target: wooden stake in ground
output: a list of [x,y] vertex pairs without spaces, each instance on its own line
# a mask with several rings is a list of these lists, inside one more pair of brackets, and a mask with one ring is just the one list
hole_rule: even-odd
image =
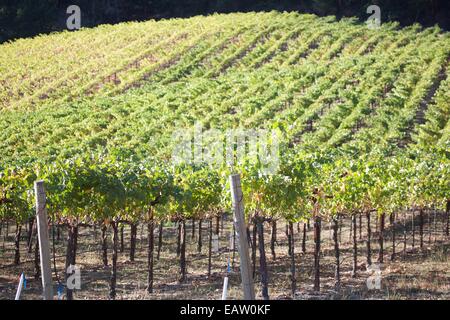
[[233,223],[233,227],[232,244],[232,268],[234,268],[235,262],[236,245],[236,233],[235,226]]
[[379,254],[378,261],[379,263],[383,263],[384,261],[384,237],[385,219],[385,213],[382,213],[379,217],[379,223],[380,227],[379,234]]
[[334,242],[335,258],[335,290],[339,292],[340,290],[340,253],[338,237],[339,223],[339,217],[334,217],[333,220],[333,238]]
[[[260,273],[262,289],[262,295],[265,300],[269,300],[268,285],[268,276],[266,259],[265,248],[263,222],[264,224],[264,218],[257,215],[257,224],[258,242],[259,246],[260,268]],[[293,258],[293,249],[291,249],[292,256]],[[292,227],[292,224],[289,225]]]
[[295,255],[294,236],[294,232],[293,223],[289,221],[289,237],[288,239],[291,252],[291,262],[290,266],[291,274],[291,290],[293,298],[295,298],[295,294],[297,289],[296,280],[296,276]]
[[333,244],[333,229],[331,220],[328,221],[328,225],[329,235],[330,243]]
[[445,235],[448,237],[450,234],[450,200],[447,200],[446,209],[446,218],[445,231]]
[[244,293],[244,299],[249,300],[255,300],[255,295],[253,281],[250,266],[250,261],[248,249],[248,242],[246,234],[246,229],[244,217],[244,211],[243,194],[241,188],[240,174],[230,175],[230,182],[234,216],[234,222],[237,234],[238,242],[238,247],[240,259],[240,264],[242,284]]
[[302,242],[302,253],[305,254],[306,252],[306,240],[307,234],[306,223],[303,223],[303,227]]
[[321,231],[321,217],[317,215],[314,218],[314,241],[315,245],[314,256],[314,291],[319,292],[320,290],[320,261]]
[[[285,235],[288,242],[289,245],[289,225],[288,221],[286,221],[285,228]],[[290,246],[288,246],[288,256],[292,255],[291,254]]]
[[199,253],[201,253],[202,249],[202,219],[200,219],[198,225],[198,234],[197,251]]
[[367,264],[369,267],[372,263],[371,252],[371,230],[370,215],[370,211],[367,211],[366,215],[367,225]]
[[157,256],[157,260],[161,259],[160,258],[160,254],[162,246],[163,228],[164,222],[162,221],[160,221],[158,227],[158,243]]
[[38,280],[40,276],[40,266],[39,249],[39,243],[37,240],[34,250],[34,276],[35,280]]
[[257,233],[257,226],[256,219],[253,224],[252,246],[252,252],[251,256],[252,262],[252,274],[254,278],[256,275],[256,257]]
[[179,220],[177,223],[177,245],[176,254],[178,258],[180,256],[181,248],[181,224]]
[[350,217],[350,221],[349,226],[350,226],[349,235],[348,241],[350,244],[352,239],[353,225],[353,219],[354,218]]
[[106,222],[103,222],[101,230],[102,244],[102,260],[103,264],[105,267],[108,266],[108,262],[107,245],[107,227],[105,223]]
[[359,216],[359,240],[362,240],[362,214],[360,211]]
[[148,235],[147,260],[148,267],[147,280],[147,287],[146,289],[147,293],[153,293],[153,281],[154,259],[154,217],[153,210],[151,207],[148,212],[148,216],[147,231]]
[[[28,223],[27,238],[27,243],[28,253],[31,254],[32,252],[32,242],[34,230],[34,218],[30,218]],[[55,227],[53,226],[52,226],[53,228]]]
[[423,243],[424,245],[423,237],[424,233],[423,230],[424,222],[424,218],[423,209],[420,209],[419,214],[419,226],[420,244],[420,249],[423,250]]
[[216,235],[219,235],[220,231],[220,217],[219,213],[216,217],[216,221],[215,232]]
[[403,253],[404,257],[406,255],[407,239],[407,218],[406,209],[403,213]]
[[356,214],[355,212],[352,216],[353,232],[353,264],[352,277],[356,277],[357,273],[357,219]]
[[436,244],[437,240],[437,213],[435,209],[433,207],[433,226],[434,240],[434,244]]
[[36,210],[38,231],[38,235],[39,245],[42,276],[43,296],[45,300],[52,300],[53,298],[52,278],[51,273],[51,266],[48,229],[48,221],[46,209],[46,196],[43,181],[36,181],[34,185],[35,192],[36,198]]
[[415,209],[412,210],[411,224],[412,226],[411,225],[412,233],[412,246],[414,249],[415,245],[415,222],[414,224],[415,216]]
[[130,227],[130,261],[132,261],[132,263],[135,259],[136,243],[137,235],[137,225],[136,223],[132,223]]
[[275,244],[276,244],[277,239],[276,235],[277,231],[277,222],[278,221],[274,220],[271,223],[271,239],[270,246],[272,258],[272,260],[276,260]]
[[428,242],[429,246],[431,244],[432,228],[431,213],[429,209],[427,210],[428,214]]
[[313,192],[315,194],[312,198],[314,206],[313,211],[314,233],[314,289],[315,293],[320,291],[320,261],[321,239],[321,218],[319,214],[320,209],[318,200],[321,195],[321,193],[316,187]]
[[[71,275],[71,272],[69,268],[72,265],[74,265],[73,260],[75,259],[73,258],[74,252],[74,229],[73,225],[69,225],[67,235],[67,246],[66,251],[65,272],[65,277],[66,283]],[[69,300],[73,300],[73,290],[71,289],[67,286],[66,289],[66,299]]]
[[213,227],[213,223],[212,219],[213,218],[209,219],[209,229],[208,250],[208,278],[212,277],[211,276],[211,270],[212,262],[211,264],[212,256],[212,245]]
[[15,252],[14,263],[15,265],[19,265],[20,263],[20,241],[22,226],[18,223],[16,223],[15,242]]
[[144,229],[144,224],[141,224],[140,236],[139,240],[140,238],[140,248],[142,251],[143,247],[144,239],[143,235]]
[[390,214],[390,219],[392,231],[392,250],[391,261],[393,261],[395,260],[396,250],[396,227],[395,218],[395,214],[394,212]]
[[73,251],[71,264],[75,266],[76,264],[76,256],[78,245],[77,247],[78,241],[78,234],[79,234],[78,230],[78,226],[76,223],[73,227]]
[[110,281],[109,297],[112,301],[116,298],[116,294],[117,272],[117,264],[119,240],[119,235],[118,224],[115,220],[111,224],[113,231],[113,236],[112,240],[113,248],[111,272]]
[[180,223],[181,224],[180,235],[181,244],[180,249],[180,277],[179,282],[181,283],[185,282],[187,270],[186,269],[186,226],[184,218]]
[[120,252],[122,253],[124,250],[124,225],[122,224],[120,228]]

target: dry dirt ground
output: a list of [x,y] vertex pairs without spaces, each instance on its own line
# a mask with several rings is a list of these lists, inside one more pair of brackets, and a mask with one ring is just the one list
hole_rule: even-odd
[[[351,277],[352,249],[349,234],[349,220],[345,219],[341,235],[341,256],[342,288],[340,292],[334,292],[334,253],[330,227],[326,221],[323,225],[322,236],[321,276],[321,293],[313,293],[313,229],[307,232],[306,254],[301,252],[301,235],[296,228],[295,255],[297,274],[297,291],[295,299],[450,299],[450,241],[443,233],[443,221],[427,224],[424,231],[424,249],[419,251],[419,235],[416,231],[415,248],[412,248],[412,234],[410,228],[407,233],[407,251],[403,252],[403,233],[401,225],[398,237],[395,261],[391,261],[392,245],[390,224],[386,222],[385,263],[381,268],[381,290],[368,290],[367,280],[370,275],[366,269],[366,234],[365,219],[363,219],[362,237],[358,242],[358,272],[355,278]],[[129,262],[129,227],[125,225],[125,246],[118,258],[117,299],[220,299],[228,259],[232,260],[232,254],[229,250],[231,223],[228,218],[220,235],[220,251],[212,256],[212,278],[207,278],[208,255],[208,232],[204,222],[202,254],[196,252],[196,239],[191,236],[191,224],[187,222],[187,265],[188,275],[185,283],[179,284],[179,259],[176,255],[176,228],[172,225],[166,225],[163,234],[163,243],[160,259],[155,261],[154,284],[154,293],[148,295],[145,290],[147,277],[146,234],[139,225],[136,257],[135,262]],[[108,299],[110,268],[102,266],[100,233],[90,228],[81,228],[78,243],[77,263],[81,270],[81,289],[74,292],[74,299]],[[27,254],[25,234],[21,242],[21,263],[17,266],[13,265],[14,251],[14,228],[10,226],[9,237],[5,239],[5,228],[3,228],[0,243],[0,299],[14,299],[20,273],[24,272],[27,278],[27,287],[22,293],[21,299],[41,299],[41,281],[33,278],[33,254]],[[278,222],[278,243],[276,247],[277,258],[273,260],[270,253],[270,227],[266,224],[265,237],[269,277],[269,294],[271,299],[291,299],[290,264],[284,222]],[[239,257],[236,252],[234,266],[229,276],[229,299],[242,299],[239,271]],[[56,268],[62,280],[65,257],[65,240],[55,242]],[[375,262],[378,255],[377,236],[373,234],[373,258]],[[255,279],[257,295],[261,299],[259,275]],[[111,258],[111,240],[109,236],[109,262]],[[57,280],[54,273],[55,291]],[[259,262],[257,255],[257,271]],[[375,229],[374,222],[371,230]]]

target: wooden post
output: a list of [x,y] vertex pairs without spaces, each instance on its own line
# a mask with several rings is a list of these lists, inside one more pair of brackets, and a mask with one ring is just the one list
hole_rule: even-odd
[[244,212],[243,195],[241,187],[240,174],[235,174],[230,176],[230,180],[231,192],[234,215],[234,219],[235,229],[237,233],[238,243],[239,243],[238,247],[240,259],[240,265],[242,282],[245,300],[254,300],[255,296],[254,285],[250,267],[250,262],[246,229],[244,218]]
[[36,181],[34,185],[35,192],[36,198],[36,205],[37,225],[39,245],[40,254],[41,270],[42,278],[43,294],[44,300],[53,300],[53,291],[52,284],[51,265],[49,243],[48,226],[48,222],[46,208],[46,196],[43,181]]

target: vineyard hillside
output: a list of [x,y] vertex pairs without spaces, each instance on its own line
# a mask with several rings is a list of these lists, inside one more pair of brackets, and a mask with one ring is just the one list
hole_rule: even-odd
[[393,22],[372,30],[351,19],[320,18],[315,16],[290,13],[246,13],[101,26],[97,28],[20,40],[0,46],[0,147],[2,151],[1,165],[13,162],[55,158],[64,153],[69,154],[102,149],[154,154],[170,155],[169,137],[175,129],[192,127],[196,121],[201,121],[204,127],[221,129],[240,126],[268,128],[279,125],[284,127],[284,139],[295,144],[301,143],[304,148],[339,148],[361,152],[384,142],[401,147],[420,142],[448,147],[449,59],[450,35],[436,28],[423,29],[418,25],[401,29]]
[[[197,252],[202,253],[202,239],[209,239],[208,277],[211,273],[212,232],[218,236],[220,222],[235,236],[236,231],[231,225],[232,206],[229,175],[240,174],[254,275],[261,280],[262,296],[267,299],[269,282],[264,237],[269,238],[274,262],[277,254],[277,222],[285,221],[293,298],[297,295],[294,240],[302,241],[305,255],[308,231],[314,239],[312,270],[314,292],[321,291],[322,227],[328,225],[330,246],[328,263],[336,262],[336,291],[341,289],[340,267],[341,237],[336,232],[344,223],[350,235],[347,251],[351,258],[352,278],[363,269],[359,262],[364,253],[366,268],[376,260],[371,251],[377,250],[379,264],[387,258],[385,242],[392,240],[392,261],[399,255],[398,242],[403,241],[403,258],[410,247],[424,251],[424,232],[429,232],[429,243],[448,245],[450,224],[450,34],[437,27],[425,28],[418,24],[401,28],[398,23],[366,24],[352,18],[319,17],[315,15],[272,11],[264,13],[235,13],[101,26],[20,39],[0,45],[0,231],[14,224],[15,235],[9,257],[20,266],[23,230],[27,230],[27,255],[32,254],[36,210],[35,181],[44,181],[53,245],[60,232],[66,232],[65,267],[76,263],[78,236],[101,232],[102,265],[111,264],[109,298],[116,298],[119,233],[123,250],[123,229],[130,227],[130,261],[134,261],[138,226],[146,226],[145,259],[148,293],[153,293],[155,233],[161,249],[163,228],[172,228],[169,235],[176,235],[181,284],[190,278],[186,250],[186,222],[192,222],[192,239],[198,238]],[[258,273],[255,266],[257,247],[260,256]],[[440,247],[444,260],[448,262],[448,252]],[[68,300],[74,297],[71,289],[65,290]],[[114,236],[108,248],[107,232]],[[221,243],[230,243],[221,232]],[[33,260],[39,268],[37,250]],[[108,261],[107,250],[114,252]],[[2,259],[9,253],[0,252]]]

